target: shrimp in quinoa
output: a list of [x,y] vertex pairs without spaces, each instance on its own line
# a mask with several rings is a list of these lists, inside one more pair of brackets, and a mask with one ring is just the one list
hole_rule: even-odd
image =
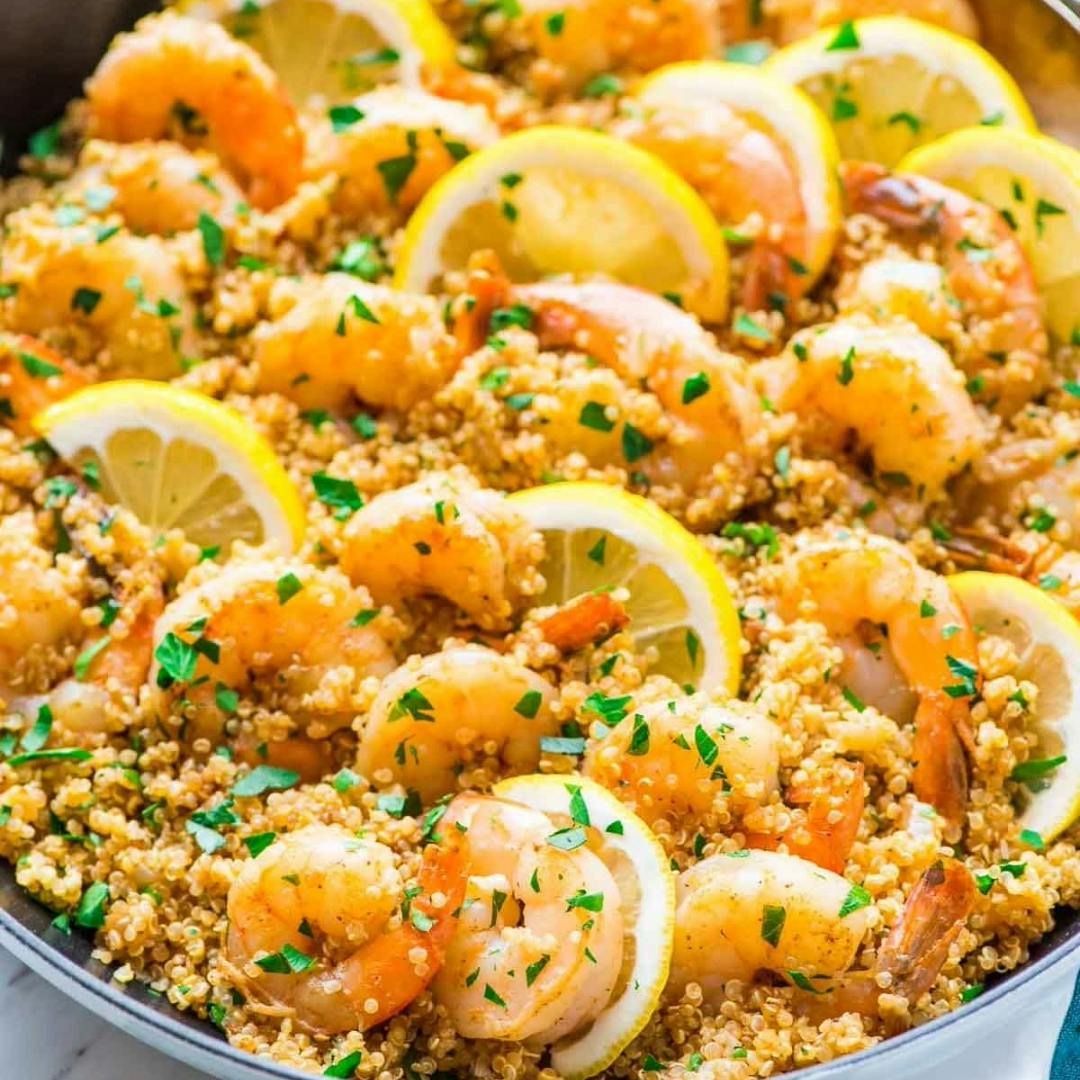
[[692,819],[707,813],[718,799],[726,798],[738,809],[764,801],[778,788],[780,731],[775,723],[743,703],[712,704],[701,695],[655,703],[632,711],[608,732],[602,725],[594,725],[596,741],[592,742],[583,764],[583,773],[610,789],[647,822],[662,816],[675,821],[687,813]]
[[759,363],[752,371],[761,391],[780,410],[792,410],[804,421],[807,437],[838,454],[854,431],[861,448],[870,453],[875,471],[915,488],[922,498],[939,496],[946,482],[980,455],[987,436],[962,379],[947,353],[931,339],[905,324],[879,326],[854,318],[797,333],[780,357]]
[[177,263],[165,240],[83,221],[81,213],[72,224],[62,224],[52,211],[40,204],[8,215],[0,256],[5,282],[15,289],[0,311],[0,321],[10,330],[46,336],[76,360],[94,361],[112,377],[124,375],[164,378],[180,373],[181,358],[193,354],[193,307]]
[[153,141],[118,143],[90,140],[83,149],[75,173],[64,189],[66,196],[96,209],[118,213],[132,232],[168,235],[195,228],[202,213],[224,222],[234,215],[245,199],[242,191],[214,154],[206,150],[188,150],[177,143]]
[[252,337],[261,390],[282,393],[305,408],[343,409],[353,396],[373,407],[406,410],[432,394],[451,376],[459,358],[455,343],[444,327],[438,303],[431,297],[404,294],[386,286],[370,284],[342,272],[293,280],[282,278],[275,282],[269,295],[269,320],[258,325]]
[[169,11],[144,17],[131,32],[119,34],[85,86],[91,135],[118,142],[171,138],[188,145],[212,148],[244,186],[253,205],[266,208],[275,206],[293,193],[302,175],[303,137],[294,108],[273,72],[251,48],[214,23],[185,18]]
[[553,687],[542,677],[511,658],[479,646],[461,646],[424,657],[414,657],[384,680],[361,729],[356,768],[369,777],[388,769],[396,781],[418,792],[425,804],[462,786],[475,787],[470,764],[479,772],[491,758],[497,759],[499,776],[534,771],[539,763],[541,737],[557,732],[557,724],[552,712]]
[[337,825],[310,825],[281,837],[244,866],[229,890],[227,951],[230,961],[241,968],[247,992],[285,1006],[304,1029],[325,1034],[373,1027],[401,1011],[426,988],[439,968],[456,925],[465,889],[465,868],[455,836],[423,849],[415,887],[409,888],[392,850],[375,840],[359,837]]
[[32,419],[36,413],[89,384],[91,380],[85,370],[37,339],[24,335],[0,332],[0,403],[0,419],[18,435],[28,437],[34,434]]
[[[320,569],[294,558],[263,558],[254,553],[246,559],[233,560],[188,589],[168,605],[154,628],[155,661],[151,675],[162,710],[179,709],[189,739],[205,738],[219,745],[228,726],[237,726],[221,703],[221,689],[260,699],[285,712],[304,737],[318,740],[351,723],[361,701],[360,688],[366,677],[387,675],[395,666],[393,647],[399,632],[394,618],[376,611],[366,590],[350,584],[337,568]],[[294,739],[287,748],[268,744],[272,762],[284,766],[290,756],[303,766],[312,748]]]
[[[542,812],[503,799],[466,793],[453,799],[439,828],[442,834],[461,830],[470,875],[457,931],[447,947],[445,961],[432,986],[436,1002],[445,1008],[456,1029],[466,1037],[521,1041],[543,1047],[587,1025],[602,1011],[616,988],[623,961],[623,931],[618,886],[604,862],[585,846],[563,851],[548,841],[559,825]],[[574,903],[579,897],[590,897],[588,904]]]
[[540,536],[495,492],[478,488],[467,473],[433,474],[412,485],[381,494],[352,516],[343,533],[340,566],[353,581],[366,587],[378,603],[395,603],[412,596],[432,594],[445,598],[482,628],[503,628],[523,596],[540,592],[535,566],[542,554]]
[[[978,691],[979,671],[975,638],[965,611],[944,579],[925,568],[901,545],[884,537],[847,533],[806,540],[787,558],[781,570],[780,607],[787,618],[808,617],[819,619],[840,643],[846,654],[840,683],[861,703],[871,704],[904,723],[910,718],[914,725],[914,790],[955,825],[962,822],[967,806],[968,772],[965,749],[974,747],[970,726],[970,702]],[[906,686],[910,701],[902,708],[899,700]]]

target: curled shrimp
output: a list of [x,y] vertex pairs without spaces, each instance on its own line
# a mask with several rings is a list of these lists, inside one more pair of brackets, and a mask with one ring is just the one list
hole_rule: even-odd
[[254,859],[244,864],[229,890],[227,956],[241,971],[247,992],[287,1007],[304,1030],[321,1034],[371,1028],[397,1014],[424,991],[442,963],[448,941],[454,933],[465,886],[465,867],[454,835],[425,847],[414,886],[410,888],[392,849],[337,825],[310,825],[280,837]]
[[169,11],[144,17],[132,31],[117,36],[86,85],[90,135],[119,142],[168,138],[213,149],[241,181],[253,205],[269,209],[293,195],[302,173],[303,139],[295,109],[272,70],[255,51],[215,23],[183,17]]
[[19,436],[28,437],[36,434],[31,422],[35,414],[90,383],[90,378],[82,368],[42,342],[29,336],[0,332],[0,418]]
[[[492,310],[512,304],[524,305],[542,349],[570,348],[596,358],[624,383],[653,392],[671,423],[664,447],[649,451],[632,463],[656,482],[681,482],[690,487],[718,467],[737,477],[746,477],[763,450],[765,434],[760,405],[751,389],[747,367],[741,358],[718,349],[711,337],[693,317],[668,301],[631,286],[599,282],[579,284],[548,282],[509,287],[499,282],[497,271],[475,276],[476,287],[485,290],[467,325],[474,330]],[[597,380],[610,374],[593,367],[576,389],[562,385],[544,438],[557,441],[564,430],[568,449],[581,450],[596,464],[609,460],[626,464],[625,435],[614,423],[609,430],[585,429],[579,421],[582,407],[589,401],[606,402],[607,393]]]
[[[924,872],[907,898],[899,919],[877,948],[873,965],[869,970],[846,973],[828,988],[818,988],[813,998],[807,997],[802,1003],[803,1009],[816,1021],[851,1011],[868,1016],[878,1015],[885,995],[905,998],[909,1007],[931,988],[974,906],[977,894],[972,875],[962,863],[949,859],[937,861]],[[887,1015],[890,1025],[899,1027],[896,1011],[892,1008]]]
[[497,492],[479,488],[466,474],[440,473],[399,489],[381,494],[352,516],[344,531],[339,564],[354,582],[366,586],[378,603],[394,603],[411,596],[433,594],[444,598],[464,612],[478,627],[494,629],[505,626],[519,599],[537,586],[535,567],[541,553],[540,538]]
[[[413,210],[427,190],[462,157],[496,141],[500,132],[483,107],[437,97],[421,90],[386,86],[356,98],[352,104],[361,117],[342,131],[321,119],[308,123],[305,171],[313,179],[333,172],[340,180],[333,197],[335,210],[353,220],[396,210],[403,214]],[[394,173],[387,171],[387,162],[404,161],[404,181],[399,184]]]
[[228,219],[245,199],[242,191],[214,154],[205,150],[189,150],[177,143],[161,141],[142,141],[130,143],[110,143],[95,139],[88,142],[81,152],[77,170],[65,187],[67,196],[100,210],[118,213],[133,232],[167,235],[196,228],[201,214],[208,214],[218,220]]
[[849,20],[878,15],[905,15],[938,25],[955,33],[974,38],[979,37],[979,24],[968,0],[765,0],[764,9],[775,27],[778,38],[785,43],[804,37],[821,27],[833,25]]
[[794,982],[814,986],[819,980],[839,976],[851,967],[869,922],[867,908],[847,904],[852,885],[844,878],[794,855],[765,851],[740,851],[710,856],[678,875],[674,946],[668,994],[677,998],[692,982],[701,987],[705,1001],[717,1007],[725,1001],[725,984],[733,978],[750,983],[761,968],[786,976]]
[[914,244],[929,241],[935,245],[950,293],[959,303],[975,348],[992,362],[973,374],[983,374],[983,379],[995,379],[995,368],[1004,362],[1018,386],[1002,404],[1011,412],[1039,392],[1046,381],[1048,341],[1042,315],[1042,304],[1031,264],[1014,231],[996,209],[945,185],[918,175],[893,175],[877,164],[847,161],[840,170],[849,212],[869,214],[883,221],[897,236]]
[[[87,559],[47,551],[34,516],[26,510],[0,518],[0,685],[13,710],[33,717],[46,705],[56,723],[70,733],[90,734],[122,730],[150,668],[153,625],[162,608],[159,582],[138,567],[126,571],[127,587],[120,590],[120,599],[93,599],[98,595],[87,575]],[[83,612],[96,609],[96,617],[88,620]],[[146,577],[136,588],[136,578]]]
[[499,760],[499,776],[533,772],[540,760],[540,738],[554,733],[558,726],[551,708],[555,692],[548,681],[511,658],[479,646],[461,646],[421,658],[413,657],[384,680],[361,729],[356,768],[369,777],[387,769],[400,784],[417,791],[425,804],[462,786],[477,786],[468,776],[470,764],[482,767],[492,758]]
[[782,570],[780,609],[787,619],[807,615],[821,621],[831,634],[843,641],[847,655],[841,677],[857,702],[888,706],[880,697],[881,664],[893,664],[917,699],[914,715],[914,790],[920,799],[933,805],[950,823],[960,823],[966,809],[968,785],[965,746],[974,746],[969,726],[971,698],[977,693],[979,673],[976,641],[966,614],[945,579],[921,566],[898,542],[871,535],[845,534],[810,540],[791,555]]
[[3,323],[10,329],[37,335],[46,333],[73,346],[64,350],[77,359],[96,360],[111,376],[132,375],[165,378],[180,372],[180,357],[191,354],[193,310],[183,279],[165,242],[157,237],[140,237],[78,220],[73,224],[60,224],[58,217],[41,203],[9,215],[0,255],[5,283],[15,288],[3,311]]
[[253,334],[254,356],[259,368],[259,387],[264,391],[283,393],[305,408],[343,408],[353,395],[369,405],[404,410],[431,396],[451,375],[458,361],[458,351],[444,324],[435,298],[398,292],[386,286],[369,284],[345,273],[332,273],[298,280],[279,279],[271,289],[269,304],[270,320],[259,325]]
[[945,351],[932,340],[905,324],[878,326],[856,319],[847,319],[797,334],[781,356],[760,363],[752,369],[760,390],[778,409],[793,411],[804,420],[808,434],[838,452],[852,431],[872,458],[876,471],[911,485],[923,498],[939,496],[947,480],[980,455],[986,435],[960,374]]
[[709,812],[718,800],[728,799],[738,811],[765,801],[778,787],[780,732],[776,724],[753,709],[736,701],[721,705],[708,702],[702,694],[689,698],[653,703],[630,713],[608,732],[598,721],[592,733],[597,740],[590,745],[583,766],[583,773],[605,786],[648,822],[663,817],[676,820],[685,815],[696,819]]
[[178,708],[188,724],[188,736],[220,742],[229,716],[220,703],[220,689],[258,697],[265,705],[282,710],[309,738],[320,739],[350,724],[362,700],[358,695],[365,677],[386,675],[396,666],[392,646],[397,631],[392,619],[374,612],[369,594],[332,568],[319,569],[296,558],[252,558],[232,560],[170,602],[154,628],[155,662],[151,675],[163,709]]
[[828,773],[789,787],[784,794],[784,802],[792,807],[805,809],[798,820],[777,837],[757,834],[748,839],[748,846],[772,851],[782,844],[787,852],[835,873],[842,873],[861,824],[865,802],[863,765],[840,759],[831,763]]
[[[447,949],[445,962],[432,987],[436,1002],[445,1008],[457,1032],[464,1037],[519,1041],[542,1047],[588,1024],[604,1009],[617,985],[623,961],[623,922],[618,885],[604,862],[585,845],[565,851],[548,842],[561,824],[542,812],[502,799],[465,793],[452,801],[439,831],[450,834],[460,827],[470,876],[458,929]],[[589,896],[587,905],[574,901]]]

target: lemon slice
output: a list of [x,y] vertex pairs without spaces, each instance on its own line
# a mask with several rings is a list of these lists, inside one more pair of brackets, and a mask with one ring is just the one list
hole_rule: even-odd
[[903,16],[881,16],[829,28],[778,51],[767,63],[765,69],[808,92],[831,120],[843,158],[875,161],[891,167],[913,148],[962,127],[984,124],[1034,130],[1035,124],[1030,110],[1014,80],[990,54],[969,40],[945,30]]
[[997,208],[1008,223],[1013,226],[1030,259],[1040,292],[1046,304],[1047,324],[1060,341],[1069,341],[1080,329],[1080,152],[1046,136],[1012,130],[980,128],[957,132],[913,152],[901,161],[899,169],[924,174],[980,199]]
[[[1033,721],[1040,740],[1027,765],[1040,762],[1026,777],[1027,800],[1019,824],[1048,840],[1065,830],[1080,813],[1080,623],[1038,587],[1010,575],[973,571],[951,576],[948,580],[978,631],[1001,636],[1013,643],[1020,660],[1016,676],[1034,683],[1039,689]],[[1045,763],[1064,757],[1055,768],[1045,768]]]
[[509,496],[509,504],[545,536],[546,555],[540,569],[548,585],[536,604],[555,604],[593,590],[620,587],[629,589],[629,629],[639,650],[654,649],[656,658],[649,670],[665,674],[682,685],[737,693],[741,661],[739,620],[724,577],[702,544],[672,517],[651,502],[616,487],[590,482],[569,482],[534,488]]
[[464,159],[426,194],[406,228],[394,279],[398,288],[421,293],[436,290],[446,272],[462,269],[476,249],[494,249],[512,281],[534,281],[548,274],[602,275],[659,292],[678,292],[687,307],[708,321],[722,321],[727,307],[727,254],[723,233],[704,202],[682,178],[650,154],[605,134],[567,127],[547,126],[516,133]]
[[184,0],[177,7],[183,14],[221,22],[233,35],[255,48],[279,76],[293,102],[303,105],[316,94],[327,104],[342,103],[380,83],[397,82],[410,87],[420,87],[423,72],[444,70],[454,65],[454,43],[445,27],[426,0]]
[[68,463],[86,477],[89,465],[96,465],[96,481],[105,499],[130,509],[141,521],[157,531],[180,527],[192,542],[227,553],[232,541],[239,539],[253,544],[273,541],[284,551],[294,551],[303,537],[305,522],[302,501],[271,447],[246,419],[227,406],[201,394],[166,384],[137,380],[116,380],[83,389],[35,416],[33,426]]
[[[668,977],[674,935],[675,880],[662,847],[645,823],[597,783],[577,776],[527,775],[506,780],[496,785],[493,794],[554,816],[571,819],[570,797],[578,791],[589,816],[589,847],[604,861],[619,887],[625,928],[624,969],[609,1004],[587,1029],[567,1037],[552,1047],[551,1062],[556,1072],[569,1080],[582,1080],[607,1068],[647,1023],[656,1008]],[[572,819],[581,823],[580,810]]]
[[[837,174],[839,155],[836,139],[826,119],[805,94],[762,70],[743,64],[704,61],[666,65],[643,80],[634,95],[645,106],[673,106],[708,114],[709,105],[725,106],[777,142],[796,170],[799,194],[805,216],[805,246],[799,257],[807,269],[802,284],[808,288],[826,267],[838,237],[841,220],[841,198]],[[748,188],[754,185],[754,174],[750,169],[744,179]]]

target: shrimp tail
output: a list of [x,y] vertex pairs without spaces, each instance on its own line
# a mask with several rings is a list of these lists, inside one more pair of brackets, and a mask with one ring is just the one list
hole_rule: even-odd
[[933,233],[937,230],[942,202],[928,202],[916,186],[906,178],[892,175],[880,164],[862,161],[844,161],[840,169],[840,175],[849,212],[868,214],[901,231]]
[[451,330],[462,357],[482,347],[488,336],[488,328],[494,311],[508,303],[510,284],[495,253],[489,249],[473,253],[469,261],[464,292],[456,298],[452,310]]
[[627,625],[630,619],[624,605],[607,592],[583,594],[566,603],[551,615],[540,621],[539,628],[544,639],[564,653],[574,652],[611,635]]
[[942,691],[929,691],[921,695],[915,718],[914,756],[915,760],[913,786],[918,799],[929,803],[952,824],[962,823],[968,799],[968,768],[964,745],[970,746],[973,741],[967,722],[965,708]]
[[907,899],[899,921],[890,932],[877,954],[876,971],[892,974],[890,992],[900,994],[913,1003],[932,986],[974,906],[977,891],[972,876],[964,865],[955,860],[944,860],[935,863],[924,873]]
[[791,273],[787,256],[779,247],[764,240],[757,240],[748,258],[747,269],[742,291],[742,303],[750,311],[764,310],[769,306],[771,298],[791,296],[789,277]]

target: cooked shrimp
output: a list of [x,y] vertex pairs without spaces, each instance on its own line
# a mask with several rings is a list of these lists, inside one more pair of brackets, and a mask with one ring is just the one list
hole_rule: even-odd
[[[690,487],[717,467],[736,477],[745,477],[763,450],[765,437],[762,409],[751,388],[745,360],[718,349],[710,335],[692,317],[664,299],[627,285],[600,282],[580,284],[548,282],[510,287],[499,304],[497,286],[492,286],[487,302],[496,306],[524,304],[543,349],[570,348],[586,354],[612,369],[623,383],[646,388],[657,397],[672,425],[663,448],[648,452],[632,464],[658,482],[680,482]],[[601,463],[606,456],[626,464],[620,433],[585,429],[580,422],[581,403],[560,389],[557,414],[544,437],[558,440],[557,426],[568,428],[567,445],[585,452],[592,462]],[[589,382],[590,400],[597,400],[595,379]]]
[[701,694],[688,698],[650,704],[628,714],[609,732],[599,720],[593,727],[594,742],[589,746],[582,772],[607,787],[646,821],[690,815],[693,819],[709,812],[718,800],[727,797],[738,811],[766,800],[778,787],[780,732],[776,724],[752,708],[735,701],[723,705],[711,703]]
[[[877,949],[873,966],[867,971],[851,972],[843,976],[830,988],[816,988],[818,992],[801,1003],[815,1021],[850,1011],[873,1017],[879,1012],[879,1003],[885,995],[903,997],[912,1006],[932,986],[974,906],[977,891],[970,871],[961,863],[951,859],[938,861],[924,872],[907,899],[899,919]],[[889,1023],[896,1025],[896,1010],[890,1010]]]
[[556,733],[558,725],[551,708],[555,690],[545,679],[509,657],[480,646],[463,646],[409,661],[385,679],[361,729],[356,768],[369,777],[388,770],[398,782],[417,791],[425,804],[462,786],[475,787],[477,782],[469,777],[469,765],[483,767],[492,757],[499,762],[499,776],[533,772],[540,761],[540,737]]
[[946,273],[938,263],[913,258],[892,255],[878,257],[863,264],[856,274],[842,282],[836,294],[841,315],[861,312],[882,323],[893,319],[906,319],[929,337],[943,340],[949,336],[951,324],[956,320],[956,301],[949,291]]
[[0,518],[0,688],[14,711],[33,717],[47,705],[55,722],[70,733],[96,733],[123,729],[150,667],[152,627],[161,609],[161,594],[156,580],[149,578],[147,583],[98,608],[101,614],[110,613],[106,623],[84,619],[84,609],[95,606],[86,560],[71,554],[55,554],[46,548],[33,515],[25,510]]
[[793,807],[807,806],[801,818],[778,836],[755,835],[748,839],[748,847],[774,850],[782,843],[788,852],[835,873],[842,873],[861,824],[865,801],[863,764],[839,759],[830,763],[827,773],[788,788],[784,794],[785,803]]
[[[306,1031],[323,1034],[370,1028],[397,1014],[422,993],[440,967],[449,939],[454,934],[465,885],[465,866],[454,834],[425,847],[415,886],[410,888],[391,848],[336,825],[315,824],[280,837],[244,866],[229,890],[227,956],[242,969],[249,992],[287,1007]],[[264,962],[277,956],[279,965]]]
[[36,413],[86,385],[91,381],[83,369],[40,341],[27,335],[19,335],[0,332],[0,416],[5,424],[22,437],[35,435],[31,420]]
[[359,688],[366,677],[387,675],[395,666],[392,644],[397,633],[392,621],[382,614],[357,626],[357,615],[373,611],[370,595],[332,568],[320,569],[295,558],[235,558],[169,603],[154,630],[155,662],[151,675],[165,706],[174,703],[189,722],[189,736],[219,742],[227,716],[217,701],[220,687],[246,694],[260,693],[262,701],[286,712],[309,737],[319,739],[351,723],[357,709]]
[[255,51],[214,22],[190,19],[168,11],[144,17],[132,31],[118,35],[86,84],[90,135],[119,142],[168,138],[213,149],[242,182],[253,205],[269,209],[294,193],[302,173],[303,139],[295,111],[276,75]]
[[565,653],[574,652],[603,639],[623,628],[629,623],[629,615],[624,604],[607,592],[583,594],[573,598],[539,621],[538,626],[543,639]]
[[[509,24],[504,42],[536,56],[530,72],[533,87],[544,94],[576,89],[598,74],[627,70],[645,72],[674,61],[700,59],[712,54],[719,44],[717,0],[589,0],[569,6],[555,0],[522,0],[523,15]],[[552,16],[561,16],[557,31],[552,32]]]
[[764,0],[764,9],[768,16],[776,22],[779,39],[785,43],[804,37],[819,28],[854,19],[878,15],[906,15],[941,26],[958,34],[974,38],[979,36],[978,22],[968,0]]
[[1028,378],[1010,377],[1024,388],[1005,404],[1012,410],[1042,390],[1047,374],[1048,339],[1042,316],[1042,304],[1031,264],[1014,231],[996,209],[949,187],[918,175],[893,175],[877,164],[847,161],[840,168],[849,212],[870,214],[887,224],[898,236],[912,244],[934,242],[950,293],[959,303],[975,348],[992,359],[988,369],[993,374],[993,357],[1000,353],[1015,372],[1025,371]]
[[548,841],[563,824],[540,812],[502,799],[470,794],[458,796],[450,805],[439,831],[449,834],[463,828],[463,844],[470,875],[459,927],[448,947],[445,962],[432,987],[437,1004],[445,1008],[456,1031],[464,1037],[520,1041],[542,1047],[588,1024],[605,1008],[616,986],[623,960],[623,923],[618,886],[604,862],[586,846],[564,851]]
[[3,311],[3,321],[9,329],[33,334],[52,333],[92,351],[87,355],[71,352],[76,359],[97,360],[113,377],[126,374],[165,378],[180,372],[180,357],[191,354],[193,310],[181,275],[165,242],[156,237],[140,237],[83,222],[69,225],[59,224],[54,212],[39,204],[8,216],[0,258],[5,283],[15,288]]
[[795,411],[803,420],[807,434],[838,452],[853,431],[872,458],[876,472],[907,481],[922,497],[938,497],[947,480],[980,455],[985,439],[983,427],[964,386],[964,379],[940,345],[905,324],[878,326],[851,318],[798,333],[781,356],[758,364],[752,369],[760,390],[780,410]]
[[722,225],[753,239],[740,298],[749,310],[763,310],[772,302],[798,299],[813,282],[804,264],[808,254],[807,210],[803,203],[797,170],[780,143],[771,135],[740,117],[733,109],[718,101],[654,100],[646,95],[639,109],[613,123],[612,132],[659,156],[699,192]]
[[[954,824],[962,821],[967,801],[967,766],[963,747],[970,744],[970,701],[978,689],[978,660],[975,638],[964,610],[944,578],[924,568],[900,544],[882,537],[846,533],[809,541],[793,553],[782,569],[780,612],[788,619],[808,615],[821,621],[829,632],[846,643],[849,652],[857,650],[867,666],[875,664],[877,656],[888,654],[917,698],[914,720],[914,792]],[[860,667],[847,661],[840,677],[858,702],[879,706],[874,683],[860,679]],[[868,623],[875,640],[867,641]]]
[[360,118],[343,130],[337,130],[320,117],[308,124],[305,172],[313,179],[334,172],[341,180],[333,195],[334,208],[347,218],[355,219],[396,210],[403,214],[412,210],[429,188],[462,157],[496,141],[500,132],[483,107],[441,98],[417,89],[384,86],[355,99],[352,103]]
[[386,286],[370,284],[342,272],[291,280],[281,277],[272,287],[269,303],[270,321],[258,325],[253,336],[260,390],[283,393],[305,408],[343,408],[354,395],[369,406],[406,410],[431,396],[451,375],[459,359],[455,343],[445,328],[437,301],[431,297],[401,293]]
[[851,886],[846,879],[794,855],[763,851],[741,851],[710,856],[678,875],[674,947],[668,991],[671,997],[678,997],[691,982],[700,985],[706,1002],[718,1007],[725,999],[725,984],[734,978],[749,983],[761,968],[800,982],[836,977],[851,967],[868,924],[867,908],[859,907],[844,913]]
[[495,492],[478,488],[466,473],[438,473],[408,486],[381,494],[352,516],[344,532],[341,567],[353,581],[368,588],[378,603],[393,603],[414,595],[437,594],[462,610],[477,625],[486,629],[505,626],[519,598],[537,590],[535,565],[541,555],[539,535]]
[[205,150],[188,150],[176,143],[157,141],[114,143],[91,139],[82,150],[77,170],[66,186],[68,196],[95,209],[118,213],[130,229],[136,232],[168,235],[195,228],[201,214],[206,213],[220,221],[230,218],[244,199],[242,191],[214,154]]

